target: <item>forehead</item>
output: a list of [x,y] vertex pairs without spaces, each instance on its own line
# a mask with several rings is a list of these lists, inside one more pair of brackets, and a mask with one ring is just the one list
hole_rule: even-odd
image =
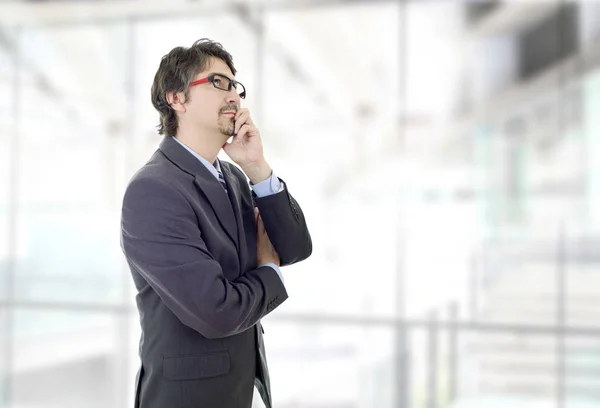
[[230,78],[233,78],[233,75],[230,69],[224,61],[218,58],[211,57],[208,64],[206,69],[199,73],[196,77],[199,78],[208,76],[208,75],[216,73],[224,75]]

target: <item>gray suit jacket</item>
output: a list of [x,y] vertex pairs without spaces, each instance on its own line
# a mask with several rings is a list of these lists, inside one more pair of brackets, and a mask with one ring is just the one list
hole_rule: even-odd
[[286,186],[283,192],[261,198],[256,197],[247,184],[244,174],[230,163],[222,162],[222,170],[228,186],[228,195],[217,179],[192,155],[170,137],[166,137],[148,162],[134,175],[125,192],[122,209],[121,244],[138,292],[136,299],[142,330],[140,345],[141,367],[138,374],[136,392],[136,408],[250,408],[255,384],[267,407],[271,407],[271,395],[260,319],[272,311],[286,299],[288,295],[276,271],[268,266],[257,268],[256,229],[253,207],[258,206],[268,234],[284,266],[306,259],[312,253],[312,244],[302,211]]

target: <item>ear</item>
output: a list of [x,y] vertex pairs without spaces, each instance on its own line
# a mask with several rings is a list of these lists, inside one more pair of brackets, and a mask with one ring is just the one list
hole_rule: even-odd
[[166,93],[166,98],[169,104],[175,111],[184,113],[186,110],[185,101],[185,97],[183,92],[178,92],[170,91]]

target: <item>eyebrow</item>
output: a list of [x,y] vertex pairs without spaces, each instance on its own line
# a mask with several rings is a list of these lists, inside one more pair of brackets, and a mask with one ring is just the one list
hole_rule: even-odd
[[228,78],[231,79],[235,80],[235,77],[232,78],[225,74],[218,72],[212,72],[207,75],[208,76],[213,75],[215,74],[223,76]]

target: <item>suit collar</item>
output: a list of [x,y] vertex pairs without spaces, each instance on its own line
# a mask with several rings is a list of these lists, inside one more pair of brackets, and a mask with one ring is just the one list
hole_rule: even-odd
[[215,178],[219,179],[218,172],[222,170],[220,168],[220,164],[218,159],[213,163],[211,163],[207,160],[194,151],[188,146],[178,139],[172,136],[171,140],[182,146],[186,150],[191,154],[203,165],[208,169]]
[[[221,184],[214,176],[208,168],[206,167],[183,146],[171,137],[167,135],[162,141],[159,148],[166,157],[183,171],[194,177],[194,183],[206,197],[217,216],[224,229],[239,249],[239,243],[236,219],[228,194],[224,192]],[[238,193],[232,183],[233,177],[230,172],[225,166],[221,166],[228,186],[229,194],[234,201],[239,201]]]
[[214,178],[209,169],[178,141],[174,137],[166,136],[161,142],[159,148],[168,159],[184,171],[194,176],[199,175],[203,177],[209,176]]

